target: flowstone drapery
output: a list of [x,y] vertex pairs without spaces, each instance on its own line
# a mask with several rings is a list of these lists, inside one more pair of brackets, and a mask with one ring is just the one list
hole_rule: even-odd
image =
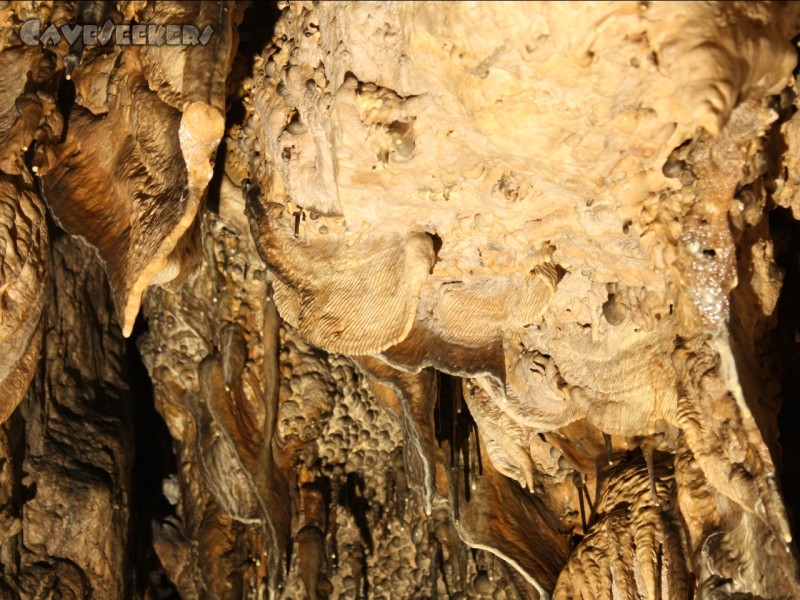
[[[95,598],[788,598],[800,596],[792,526],[780,489],[781,403],[792,406],[793,284],[800,148],[796,67],[800,4],[774,2],[392,2],[119,2],[0,2],[0,391],[0,596]],[[193,26],[212,35],[195,44],[88,43],[65,33],[103,24]],[[63,33],[61,43],[28,45],[19,32],[32,18]]]

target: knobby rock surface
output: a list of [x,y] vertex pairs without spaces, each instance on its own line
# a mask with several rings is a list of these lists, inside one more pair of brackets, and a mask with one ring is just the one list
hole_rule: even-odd
[[[556,599],[800,598],[792,519],[793,462],[798,312],[792,297],[800,272],[800,120],[796,75],[800,4],[776,2],[144,2],[0,2],[0,598],[432,598]],[[153,45],[85,42],[73,27],[108,23],[211,27],[209,43]],[[18,32],[32,18],[63,37],[57,44],[25,45]]]

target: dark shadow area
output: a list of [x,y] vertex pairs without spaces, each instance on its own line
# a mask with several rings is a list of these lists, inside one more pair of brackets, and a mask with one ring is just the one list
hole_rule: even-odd
[[458,504],[462,487],[465,500],[470,501],[472,491],[470,483],[472,479],[481,475],[483,469],[480,452],[480,442],[477,426],[469,411],[463,395],[461,378],[437,371],[439,393],[434,414],[435,435],[440,448],[446,441],[449,451],[455,519],[459,519],[459,508]]
[[800,514],[800,438],[797,433],[800,422],[800,221],[794,220],[790,210],[779,208],[770,212],[770,225],[776,244],[776,260],[785,273],[783,286],[777,308],[778,324],[773,333],[773,354],[780,364],[781,374],[781,393],[782,405],[778,420],[780,434],[781,456],[778,467],[783,491],[793,530],[796,533]]
[[340,497],[340,505],[349,510],[360,533],[365,546],[371,553],[374,549],[374,544],[369,524],[367,518],[367,514],[370,508],[369,501],[364,497],[365,489],[365,483],[363,477],[357,473],[352,472],[347,474],[346,483],[342,490]]
[[[243,20],[238,28],[239,42],[237,53],[228,81],[229,94],[226,100],[226,133],[234,126],[238,126],[244,124],[246,113],[242,93],[242,81],[252,76],[256,57],[260,55],[271,41],[276,23],[280,14],[276,2],[252,2],[246,11]],[[207,190],[206,208],[218,213],[220,192],[227,150],[224,138],[216,154],[214,173]],[[233,181],[237,186],[243,182]]]
[[140,313],[136,321],[132,334],[127,342],[127,368],[134,428],[135,454],[132,479],[133,504],[131,508],[131,554],[135,579],[133,588],[141,597],[148,587],[158,588],[158,598],[180,598],[167,577],[153,547],[153,522],[160,522],[175,512],[162,492],[162,481],[170,475],[176,473],[176,462],[172,448],[172,441],[166,424],[155,408],[153,386],[138,349],[137,342],[147,331],[147,323]]
[[[255,58],[261,54],[271,41],[275,27],[281,12],[278,8],[277,2],[253,2],[247,9],[242,22],[238,29],[239,37],[239,43],[236,62],[231,75],[231,83],[237,84],[253,73]],[[228,125],[242,123],[245,111],[241,96],[234,98],[229,98],[228,111]],[[239,85],[233,85],[228,89],[237,89]]]

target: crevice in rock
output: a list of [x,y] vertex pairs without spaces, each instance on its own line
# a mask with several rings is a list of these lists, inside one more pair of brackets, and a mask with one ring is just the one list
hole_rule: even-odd
[[776,255],[777,264],[784,272],[783,285],[777,307],[777,325],[772,336],[772,354],[779,364],[782,405],[778,417],[779,438],[781,451],[779,463],[783,491],[794,532],[800,523],[800,463],[797,459],[800,454],[800,380],[800,303],[800,223],[794,219],[788,209],[777,208],[770,212],[770,226],[777,244]]
[[131,336],[126,342],[127,373],[130,385],[135,451],[132,476],[133,504],[131,518],[131,548],[134,565],[135,588],[142,596],[148,588],[155,592],[160,600],[175,600],[180,598],[174,586],[170,581],[153,548],[153,526],[174,514],[175,510],[166,497],[163,489],[170,479],[175,480],[177,466],[168,429],[162,417],[155,408],[152,382],[142,361],[138,345],[139,339],[148,331],[147,320],[141,314],[136,322]]

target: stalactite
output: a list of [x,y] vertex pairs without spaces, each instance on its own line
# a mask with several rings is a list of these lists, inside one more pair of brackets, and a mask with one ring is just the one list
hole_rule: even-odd
[[792,527],[780,489],[781,455],[790,475],[791,414],[795,349],[800,117],[796,74],[800,4],[771,2],[608,3],[118,2],[0,2],[0,563],[0,597],[193,598],[571,598],[800,597]]

